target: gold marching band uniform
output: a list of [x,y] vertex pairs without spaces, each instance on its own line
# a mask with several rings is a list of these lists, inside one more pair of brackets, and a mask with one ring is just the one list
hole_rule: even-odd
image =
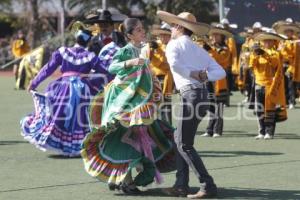
[[23,36],[19,36],[19,38],[13,41],[12,46],[12,52],[15,58],[21,58],[21,60],[17,65],[19,66],[14,67],[14,71],[16,80],[15,86],[15,90],[26,89],[32,79],[37,75],[39,71],[42,67],[44,54],[45,52],[45,47],[43,46],[37,47],[36,49],[30,50],[30,47],[28,43]]
[[[219,34],[223,36],[225,40],[223,44],[219,44],[212,41],[211,38],[207,38],[195,37],[194,39],[197,44],[207,50],[211,57],[213,57],[219,65],[221,65],[225,71],[227,71],[231,70],[232,64],[235,56],[232,56],[232,51],[228,45],[227,46],[228,42],[232,38],[232,34],[222,27],[219,26],[213,27],[209,33],[210,37],[214,34]],[[221,100],[225,104],[229,95],[229,84],[227,78],[227,77],[224,78],[215,82],[214,83],[214,93],[217,99]]]
[[247,82],[247,76],[249,73],[249,61],[251,49],[254,43],[252,38],[247,37],[244,44],[242,44],[239,60],[238,78],[237,85],[240,90],[244,90],[248,87],[246,86],[250,87],[246,84],[250,84],[248,80]]
[[38,73],[42,67],[45,50],[44,46],[41,46],[31,51],[24,55],[19,65],[18,72],[18,77],[20,77],[16,80],[16,84],[15,88],[18,89],[26,89],[30,82]]
[[[238,77],[236,83],[239,90],[247,96],[245,100],[243,101],[244,103],[249,102],[253,102],[254,100],[254,84],[253,75],[250,69],[249,68],[249,64],[250,54],[255,46],[259,46],[260,45],[259,41],[255,41],[253,38],[254,35],[262,31],[262,26],[260,22],[255,22],[252,27],[253,28],[246,28],[247,32],[242,32],[240,35],[245,38],[245,42],[242,44],[238,62],[238,71],[239,69]],[[252,107],[250,104],[250,108]]]
[[164,96],[172,95],[174,83],[172,74],[168,63],[165,55],[166,45],[161,42],[160,40],[156,40],[157,47],[155,49],[151,48],[150,49],[150,67],[154,75],[158,77],[163,76],[163,84],[162,91]]
[[160,110],[161,119],[165,120],[172,124],[172,97],[174,86],[174,82],[172,74],[166,56],[165,57],[166,46],[171,36],[171,27],[166,24],[162,24],[161,26],[159,25],[153,27],[151,33],[152,35],[158,37],[155,40],[148,42],[146,46],[142,49],[142,57],[149,59],[149,64],[152,74],[161,82],[162,92],[163,96],[161,105]]
[[[227,77],[223,78],[214,82],[208,82],[208,92],[213,95],[210,95],[211,103],[209,110],[209,121],[207,126],[206,131],[202,136],[207,137],[211,136],[214,137],[220,137],[223,133],[223,119],[224,105],[228,104],[229,92],[229,84]],[[215,59],[216,62],[227,72],[231,71],[232,61],[232,54],[230,49],[226,42],[230,40],[229,39],[233,35],[225,29],[222,25],[217,25],[213,27],[209,33],[210,39],[200,38],[195,38],[199,40],[195,42],[200,46],[207,50],[211,57]],[[216,41],[218,40],[213,38],[220,36],[222,41]]]
[[[294,67],[295,66],[292,71],[293,77],[293,81],[297,83],[299,86],[300,82],[300,44],[298,41],[295,46],[295,63]],[[298,91],[298,88],[297,89]]]
[[22,57],[22,56],[30,51],[30,48],[27,42],[23,39],[17,39],[13,41],[12,48],[12,52],[15,58],[19,58]]
[[[19,59],[31,50],[28,44],[23,35],[22,36],[18,36],[18,38],[12,42],[12,53],[15,59]],[[18,66],[20,62],[18,62],[14,65],[14,69],[13,69],[15,77],[16,82],[16,86],[15,89],[25,89],[25,85],[23,84],[26,78],[25,79],[25,75],[26,77],[24,69],[19,69],[23,67]]]
[[237,76],[239,71],[238,68],[238,59],[236,43],[235,39],[233,37],[229,37],[226,42],[229,50],[230,52],[231,60],[229,65],[231,68],[232,74],[236,76]]
[[[237,78],[239,71],[239,64],[238,57],[237,46],[236,41],[234,37],[230,37],[226,38],[226,44],[230,52],[231,56],[231,61],[229,65],[229,71],[227,71],[228,78],[227,76],[229,90],[235,89],[236,88],[236,84]],[[231,32],[232,28],[236,28],[238,27],[234,24],[230,24],[227,18],[223,18],[221,21],[221,24],[216,24],[216,26],[222,26],[226,31]]]
[[[231,59],[231,53],[228,47],[226,46],[221,46],[221,47],[214,45],[210,51],[209,49],[209,54],[215,59],[218,64],[222,66],[225,71],[230,69]],[[229,88],[228,83],[226,78],[223,78],[223,79],[216,81],[214,85],[214,89],[216,98],[221,100],[225,102],[227,98],[229,90]]]
[[[224,105],[229,102],[228,101],[229,95],[229,89],[228,80],[226,77],[222,79],[215,81],[213,85],[213,89],[215,98],[215,102],[214,104],[210,106],[210,115],[208,125],[206,129],[206,133],[202,136],[209,136],[218,137],[222,135],[223,133],[223,121]],[[229,70],[231,62],[231,53],[229,49],[226,45],[223,46],[213,45],[209,51],[210,56],[215,59],[218,64],[222,66],[225,71]]]
[[277,50],[271,49],[262,49],[266,52],[262,55],[257,55],[254,53],[251,54],[250,59],[250,68],[253,72],[255,79],[255,95],[256,113],[259,119],[259,134],[264,135],[268,134],[272,137],[275,131],[275,123],[278,121],[283,121],[287,119],[286,106],[285,99],[282,64],[280,54]]
[[296,72],[300,69],[298,56],[300,52],[299,45],[293,41],[296,39],[287,39],[280,44],[280,50],[279,50],[282,56],[283,63],[285,74],[285,85],[287,102],[290,106],[292,108],[295,103],[297,82],[299,82],[300,76],[299,78],[299,73]]
[[297,44],[293,43],[293,40],[289,40],[289,39],[284,41],[281,43],[282,49],[281,47],[280,52],[282,56],[283,64],[286,64],[288,74],[289,73],[293,73],[295,66],[294,64],[296,52],[295,53],[296,47],[295,49],[296,45]]
[[[229,44],[230,38],[226,40],[229,51],[222,59],[222,54],[217,54],[215,49],[208,50],[211,55],[219,64],[223,66],[226,71],[231,69],[227,67],[232,66],[231,70],[233,75],[237,75],[237,85],[240,90],[244,91],[246,90],[248,94],[247,100],[250,104],[249,108],[253,107],[253,105],[262,104],[263,106],[263,112],[259,112],[259,109],[255,106],[256,112],[259,119],[259,123],[260,127],[259,134],[264,135],[268,135],[266,139],[271,139],[274,135],[276,122],[287,120],[286,103],[286,95],[285,91],[291,88],[285,88],[285,82],[283,68],[283,63],[289,63],[287,70],[291,75],[293,83],[297,83],[300,79],[300,65],[299,67],[300,59],[300,45],[294,40],[275,40],[272,49],[267,49],[263,48],[263,40],[257,40],[256,36],[260,33],[265,33],[262,28],[261,23],[254,23],[260,25],[261,27],[257,26],[257,30],[252,34],[248,34],[244,44],[242,45],[240,55],[236,65],[232,62],[234,59],[229,60],[228,58],[234,58],[234,51],[232,51]],[[229,89],[228,83],[226,88],[224,80],[214,83],[215,95],[218,96],[220,90]],[[265,53],[262,55],[258,55],[254,53],[256,49],[260,49]],[[226,54],[224,50],[223,54]]]
[[[229,70],[227,72],[227,78],[228,86],[230,94],[231,94],[231,91],[235,91],[237,89],[237,85],[238,69],[239,68],[237,48],[236,39],[235,41],[234,37],[228,37],[226,41],[227,46],[230,52],[230,57],[231,57],[229,66]],[[230,106],[230,96],[229,94],[226,105],[229,106]]]
[[262,46],[252,51],[250,56],[249,67],[252,71],[254,76],[255,84],[255,112],[258,118],[259,126],[259,132],[256,138],[259,139],[265,138],[266,139],[272,139],[275,133],[276,122],[283,121],[287,119],[286,105],[284,83],[284,76],[283,71],[282,58],[280,53],[277,49],[277,44],[275,41],[273,47],[269,48],[264,47],[263,44],[267,40],[281,40],[280,36],[274,33],[259,33],[255,38],[262,41]]

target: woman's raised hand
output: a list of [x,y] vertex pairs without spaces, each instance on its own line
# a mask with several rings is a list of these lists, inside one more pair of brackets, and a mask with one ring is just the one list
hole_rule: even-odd
[[135,59],[127,60],[125,65],[126,67],[139,66],[143,66],[145,63],[145,59],[141,58],[133,58]]

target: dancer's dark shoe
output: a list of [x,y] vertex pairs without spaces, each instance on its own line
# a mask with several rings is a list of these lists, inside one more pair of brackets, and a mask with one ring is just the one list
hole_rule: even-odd
[[108,184],[109,190],[113,191],[118,190],[122,189],[119,187],[121,186],[113,183],[110,183]]
[[126,194],[132,195],[136,195],[141,193],[141,189],[140,191],[134,183],[126,184],[128,183],[122,183],[121,186],[121,190]]

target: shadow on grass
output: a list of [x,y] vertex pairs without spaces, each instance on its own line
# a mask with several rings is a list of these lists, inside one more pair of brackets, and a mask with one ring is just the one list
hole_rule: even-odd
[[[300,199],[300,191],[294,190],[276,190],[270,189],[248,188],[219,188],[218,191],[217,199],[260,199],[264,200],[271,199],[275,200],[288,199]],[[137,196],[165,197],[172,197],[172,196],[165,194],[164,191],[165,188],[155,188],[153,189],[149,189],[145,191],[138,195],[115,194],[115,196],[132,196],[139,197]],[[197,192],[199,188],[192,187],[190,191],[191,193],[195,193]]]
[[61,184],[49,185],[43,186],[29,187],[12,189],[4,190],[0,190],[0,194],[3,193],[8,193],[15,192],[26,191],[35,190],[46,189],[53,188],[66,187],[82,185],[91,184],[99,184],[99,181],[91,181],[87,182],[75,183]]
[[237,133],[235,134],[240,133],[249,133],[247,131],[237,130],[226,130],[222,132],[227,133]]
[[247,151],[198,151],[197,153],[202,157],[232,157],[249,156],[268,156],[283,155],[283,153],[279,152],[265,152]]
[[231,130],[230,130],[223,131],[224,135],[222,136],[227,137],[253,137],[257,135],[253,133],[249,133],[248,131],[237,131]]
[[[223,135],[222,137],[241,137],[254,137],[258,134],[254,133],[250,133],[247,131],[243,131],[229,130],[225,130],[227,131],[223,131]],[[274,139],[279,139],[296,140],[300,139],[300,135],[296,133],[275,133]],[[204,133],[203,131],[199,131],[195,134],[198,135],[200,135]]]
[[52,155],[48,155],[48,158],[57,159],[78,159],[82,157],[80,155],[76,156],[72,156],[72,157],[64,155],[58,155],[54,154]]
[[245,105],[241,103],[232,103],[234,104],[230,104],[230,105],[225,107],[225,109],[234,108],[241,107],[245,107]]
[[282,164],[293,163],[299,163],[300,161],[300,160],[283,160],[285,161],[280,161],[266,162],[254,163],[244,164],[240,164],[228,166],[221,167],[215,168],[211,168],[208,170],[218,170],[231,169],[245,167],[257,166],[272,165],[280,164],[284,165]]
[[[223,131],[223,137],[253,137],[257,134],[251,133],[247,132],[249,131],[233,130],[225,130],[227,131]],[[199,131],[195,134],[197,135],[201,135],[205,133],[203,131]]]
[[275,133],[275,137],[273,138],[278,139],[300,139],[300,135],[299,135],[295,133]]
[[264,200],[271,199],[275,200],[290,199],[300,199],[300,191],[294,190],[280,190],[268,189],[264,189],[254,188],[256,189],[250,188],[220,188],[219,191],[219,197],[225,199],[225,198],[230,199],[260,199]]
[[15,145],[29,143],[26,141],[16,141],[10,140],[12,141],[0,141],[0,145]]

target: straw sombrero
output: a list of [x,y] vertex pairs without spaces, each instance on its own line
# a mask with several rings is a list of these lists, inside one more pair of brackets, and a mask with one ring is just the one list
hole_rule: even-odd
[[255,34],[253,38],[255,38],[253,39],[257,41],[270,40],[284,40],[285,38],[278,34],[273,30],[269,30],[271,31],[262,32]]
[[209,32],[210,28],[210,25],[203,23],[197,22],[197,21],[194,15],[188,12],[183,12],[176,16],[176,15],[163,11],[159,11],[161,10],[157,11],[157,14],[160,19],[171,25],[172,24],[176,24],[186,28],[187,29],[193,32],[194,34],[199,35],[205,35]]
[[244,27],[244,29],[245,31],[239,33],[239,36],[244,37],[251,37],[254,33],[253,34],[253,29],[249,27]]
[[159,25],[153,25],[153,27],[151,33],[153,35],[157,36],[162,34],[171,35],[171,29],[170,25],[169,25],[165,23],[164,22],[161,26]]
[[223,26],[227,26],[233,29],[237,29],[238,27],[238,25],[236,24],[231,24],[227,18],[223,18],[220,22],[220,24],[225,25]]
[[300,32],[300,28],[296,23],[284,21],[279,21],[275,23],[274,23],[272,27],[272,28],[277,31],[276,32],[280,34],[284,34],[286,30],[292,30],[297,33],[298,32]]
[[261,23],[262,22],[256,22],[252,25],[252,29],[262,29],[263,27]]
[[241,32],[237,35],[239,35],[241,37],[245,38],[250,36],[250,34],[245,31]]
[[209,32],[208,34],[211,35],[215,34],[219,34],[223,35],[227,37],[232,37],[233,35],[232,33],[227,30],[223,27],[219,25],[212,27]]

